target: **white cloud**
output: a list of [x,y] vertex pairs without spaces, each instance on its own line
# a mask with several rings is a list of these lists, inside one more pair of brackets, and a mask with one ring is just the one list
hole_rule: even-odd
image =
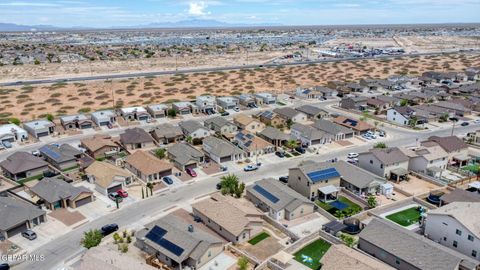
[[189,5],[188,14],[194,16],[204,16],[210,14],[210,12],[206,11],[208,5],[206,2],[202,1],[199,1],[195,2],[189,2]]

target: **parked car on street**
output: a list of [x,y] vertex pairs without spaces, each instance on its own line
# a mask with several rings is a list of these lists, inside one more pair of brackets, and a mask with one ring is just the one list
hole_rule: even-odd
[[31,240],[35,240],[37,238],[37,234],[33,231],[28,229],[28,230],[23,231],[21,234],[24,238]]
[[186,173],[192,177],[197,177],[197,173],[193,170],[195,169],[189,168],[188,168],[184,171],[186,171]]
[[112,201],[116,201],[121,202],[123,199],[120,194],[119,194],[116,192],[112,192],[108,194],[108,196]]
[[279,181],[286,184],[288,183],[288,176],[281,176],[283,177],[279,177]]
[[103,236],[106,236],[118,230],[119,228],[117,224],[113,223],[112,224],[108,224],[102,227],[101,230],[100,230]]
[[124,190],[121,189],[116,191],[118,195],[119,195],[123,198],[129,197],[128,196],[128,192]]
[[7,263],[0,263],[0,270],[9,270],[10,268],[9,264]]
[[359,154],[355,152],[350,152],[352,153],[348,153],[347,158],[351,159],[352,158],[356,158],[360,155]]
[[461,126],[467,126],[470,124],[468,122],[465,122],[461,123]]
[[171,185],[173,184],[173,181],[170,177],[166,176],[162,178],[164,179],[163,180],[166,184]]
[[244,171],[246,172],[250,171],[254,171],[258,169],[258,166],[253,164],[249,164],[251,165],[246,165],[248,166],[244,167]]

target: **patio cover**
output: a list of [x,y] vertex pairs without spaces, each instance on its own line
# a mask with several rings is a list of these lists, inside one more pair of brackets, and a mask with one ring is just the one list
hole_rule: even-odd
[[442,168],[435,166],[431,167],[426,169],[431,172],[438,173],[442,171]]
[[478,181],[477,181],[470,183],[468,186],[469,188],[473,188],[480,189],[480,182]]
[[273,256],[273,260],[274,259],[279,262],[280,262],[285,265],[292,259],[293,259],[294,256],[290,254],[285,252],[286,251],[281,251],[279,252]]
[[403,168],[398,168],[394,169],[390,172],[398,176],[406,175],[408,174],[408,170],[407,170]]
[[470,157],[467,155],[463,154],[461,155],[457,155],[453,157],[455,160],[462,161],[466,161],[470,160]]
[[318,189],[318,190],[323,193],[321,194],[328,195],[334,193],[339,191],[339,190],[336,186],[332,185],[327,185],[329,186],[322,187]]
[[322,226],[323,227],[322,229],[328,232],[333,235],[335,235],[339,232],[347,228],[348,227],[344,224],[336,220],[334,220],[327,223]]

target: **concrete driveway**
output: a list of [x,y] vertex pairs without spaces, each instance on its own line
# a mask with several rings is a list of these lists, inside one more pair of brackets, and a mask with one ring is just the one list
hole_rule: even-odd
[[61,222],[49,216],[46,222],[41,224],[37,226],[32,229],[37,235],[37,239],[33,240],[29,240],[25,238],[19,234],[9,238],[9,241],[20,247],[28,253],[32,252],[36,249],[56,238],[63,234],[68,233],[71,229],[65,225]]

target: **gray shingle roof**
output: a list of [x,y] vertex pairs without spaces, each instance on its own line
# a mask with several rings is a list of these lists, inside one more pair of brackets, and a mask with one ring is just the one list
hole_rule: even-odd
[[468,148],[468,146],[466,143],[456,136],[445,136],[447,137],[432,136],[427,140],[435,142],[441,146],[444,150],[450,153],[451,152],[457,151]]
[[340,162],[333,163],[335,167],[340,174],[342,179],[359,188],[365,188],[374,186],[378,186],[381,184],[386,182],[386,180],[363,169],[356,166],[350,164],[344,161],[338,161]]
[[297,111],[302,112],[306,114],[311,116],[315,116],[321,113],[327,113],[326,111],[320,108],[310,105],[303,105],[301,106],[296,108]]
[[290,107],[283,107],[281,108],[277,108],[272,111],[277,114],[283,118],[291,119],[300,113],[300,112]]
[[319,130],[310,126],[305,125],[296,123],[292,125],[291,130],[295,130],[301,133],[301,135],[309,140],[318,140],[322,139],[325,135],[325,132]]
[[[295,209],[303,203],[313,204],[307,199],[303,196],[292,189],[279,182],[279,181],[272,178],[266,179],[260,180],[251,185],[247,187],[247,191],[264,202],[267,206],[277,211],[284,209],[291,211]],[[270,193],[279,200],[275,203],[265,197],[254,189],[255,185],[259,186]]]
[[143,143],[152,142],[153,142],[153,138],[143,129],[139,128],[131,128],[133,129],[128,129],[122,134],[120,134],[120,139],[123,144]]
[[260,135],[264,136],[265,138],[279,140],[287,140],[290,138],[289,135],[273,127],[267,126],[264,130],[260,132]]
[[0,162],[0,166],[9,172],[15,174],[47,166],[47,162],[38,157],[34,156],[29,153],[25,152],[16,152],[11,155],[4,161]]
[[72,200],[79,196],[82,193],[93,193],[87,188],[82,186],[80,187],[76,187],[62,180],[55,178],[44,178],[30,189],[30,190],[49,203],[53,203],[60,200],[65,199],[70,199]]
[[194,158],[196,160],[204,156],[203,152],[198,150],[189,144],[187,143],[178,143],[169,147],[167,150],[168,153],[174,156],[174,160],[180,164],[185,165]]
[[[161,253],[166,255],[177,262],[180,263],[189,258],[197,260],[206,252],[211,245],[216,244],[221,244],[223,241],[208,233],[203,231],[195,226],[195,224],[189,224],[172,214],[170,214],[156,221],[146,225],[146,229],[142,230],[137,233],[137,238],[140,239],[144,238],[147,233],[155,226],[159,227],[167,231],[163,238],[169,241],[183,249],[183,252],[178,256],[161,246],[155,243],[149,239],[145,238],[145,242],[149,245],[153,247]],[[194,228],[193,232],[188,231],[188,225],[192,225]]]
[[364,154],[369,153],[373,154],[377,159],[385,165],[388,165],[396,163],[408,161],[409,157],[403,153],[400,149],[396,147],[392,147],[392,148],[381,149],[375,148],[377,149],[371,149],[370,152],[361,153],[360,155]]
[[413,232],[407,230],[387,220],[374,218],[359,235],[360,238],[413,265],[419,269],[429,270],[450,269],[457,269],[457,265],[465,263],[467,265],[474,266],[475,262],[465,256]]
[[204,121],[205,126],[210,126],[208,125],[212,124],[219,127],[228,126],[233,126],[234,124],[230,122],[223,117],[219,116],[217,116],[208,119]]
[[188,121],[183,121],[179,123],[179,126],[185,131],[189,134],[194,132],[197,130],[202,128],[205,129],[205,127],[197,121],[191,120],[186,120]]
[[223,157],[230,156],[236,154],[244,154],[244,151],[243,151],[237,147],[230,143],[222,139],[213,136],[209,136],[203,139],[203,145],[208,145],[210,148],[210,153],[214,155],[219,157]]
[[183,136],[183,132],[179,126],[175,126],[171,124],[166,123],[158,126],[151,132],[158,138],[174,138],[179,136]]
[[317,119],[313,125],[313,127],[317,129],[325,132],[329,134],[336,135],[341,133],[346,134],[352,133],[355,132],[351,129],[342,126],[327,120],[321,119],[318,120]]
[[42,154],[42,155],[47,157],[56,162],[59,163],[76,160],[76,157],[82,154],[83,153],[79,150],[68,144],[62,144],[61,146],[51,145],[46,145],[40,148],[39,150]]
[[0,197],[0,230],[7,230],[19,224],[28,220],[31,220],[37,217],[44,215],[46,212],[33,205],[16,198],[8,197]]

